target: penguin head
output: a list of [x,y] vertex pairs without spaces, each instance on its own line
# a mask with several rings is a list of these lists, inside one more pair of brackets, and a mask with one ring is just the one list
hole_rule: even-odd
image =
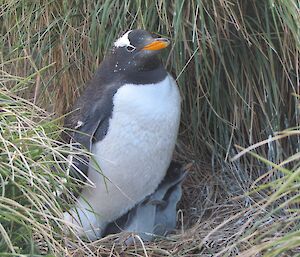
[[110,55],[111,64],[114,65],[113,69],[115,73],[129,72],[144,71],[156,69],[160,66],[160,62],[158,56],[161,50],[167,47],[170,43],[168,39],[155,37],[154,35],[144,30],[138,29],[128,31],[115,41]]

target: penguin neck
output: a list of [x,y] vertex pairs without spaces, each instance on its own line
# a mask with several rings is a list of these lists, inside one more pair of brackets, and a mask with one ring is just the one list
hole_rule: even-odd
[[159,63],[158,65],[152,66],[139,67],[139,69],[135,70],[129,71],[126,73],[124,73],[123,81],[124,83],[135,84],[145,85],[146,84],[154,84],[159,82],[165,79],[167,75],[166,71],[160,62]]
[[157,56],[151,56],[153,57],[148,57],[145,63],[137,63],[136,67],[138,72],[146,72],[156,70],[160,68],[163,68],[161,62]]
[[109,58],[103,61],[96,75],[98,79],[106,83],[110,83],[114,81],[120,81],[121,83],[138,84],[154,84],[163,80],[168,75],[160,60],[157,56],[154,56],[146,59],[148,60],[144,63],[136,63],[136,65],[132,65],[131,68],[128,67],[124,69],[121,62],[117,63],[113,58]]
[[156,55],[151,56],[153,57],[148,57],[145,61],[141,62],[136,61],[136,64],[133,69],[131,69],[124,73],[123,81],[126,83],[135,84],[154,84],[159,82],[163,80],[167,75],[167,73],[160,60]]

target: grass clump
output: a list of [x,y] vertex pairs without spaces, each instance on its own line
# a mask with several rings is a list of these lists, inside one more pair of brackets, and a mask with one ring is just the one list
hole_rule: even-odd
[[2,86],[0,90],[0,255],[20,256],[22,254],[36,254],[41,250],[54,253],[66,253],[64,246],[66,228],[61,219],[63,211],[63,201],[57,197],[56,191],[68,191],[63,182],[65,175],[64,163],[68,162],[65,157],[70,151],[67,145],[63,145],[57,141],[60,131],[56,121],[44,111],[31,103],[20,98]]
[[300,213],[299,209],[300,203],[300,198],[299,181],[300,183],[299,154],[297,151],[286,159],[279,163],[275,163],[257,154],[259,148],[273,141],[279,143],[287,139],[298,138],[300,133],[300,128],[297,127],[277,133],[274,137],[250,147],[248,149],[244,149],[243,154],[248,153],[269,167],[268,171],[256,180],[249,194],[254,200],[251,210],[254,214],[248,217],[251,221],[241,240],[237,241],[236,243],[247,240],[253,247],[246,248],[241,254],[241,256],[255,256],[259,254],[269,257],[274,256],[295,256],[299,254],[300,246],[300,241],[299,237],[300,231]]

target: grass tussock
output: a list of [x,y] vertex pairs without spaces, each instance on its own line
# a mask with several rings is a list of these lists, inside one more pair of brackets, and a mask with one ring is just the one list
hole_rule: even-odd
[[[66,254],[65,242],[69,235],[62,220],[62,214],[67,205],[61,198],[57,197],[59,191],[68,194],[69,189],[67,181],[66,172],[68,162],[66,158],[67,154],[71,153],[69,145],[64,145],[57,140],[61,130],[58,126],[56,120],[46,112],[35,105],[19,97],[2,86],[0,92],[0,255],[3,256],[10,253],[13,257],[22,254],[35,254],[42,250],[48,252],[50,248],[55,255],[61,253]],[[80,245],[79,241],[76,245]]]
[[[184,193],[181,205],[179,232],[168,239],[145,245],[139,243],[134,247],[126,248],[111,237],[80,248],[73,246],[72,255],[99,253],[116,256],[121,252],[131,255],[160,256],[232,256],[236,254],[243,256],[277,256],[284,254],[293,256],[300,249],[298,212],[299,156],[297,150],[299,143],[299,119],[298,98],[294,96],[299,92],[299,57],[300,43],[299,4],[297,0],[201,1],[123,1],[119,0],[83,1],[77,0],[55,1],[34,1],[10,0],[1,2],[0,11],[0,54],[1,116],[0,167],[2,197],[6,215],[1,215],[1,227],[0,252],[32,252],[33,243],[32,236],[35,231],[40,231],[54,253],[65,248],[61,234],[61,223],[56,219],[61,213],[60,205],[50,192],[59,186],[63,172],[50,172],[53,165],[59,170],[58,162],[66,162],[63,157],[64,147],[57,140],[59,129],[38,106],[59,116],[67,111],[81,91],[85,82],[90,78],[119,32],[131,28],[143,28],[169,37],[173,43],[169,51],[163,53],[163,59],[168,69],[177,80],[183,97],[181,130],[175,157],[188,164],[190,172],[184,187]],[[45,204],[45,199],[54,203],[50,211]],[[6,88],[16,92],[18,96],[12,95]],[[26,248],[14,248],[20,244]]]

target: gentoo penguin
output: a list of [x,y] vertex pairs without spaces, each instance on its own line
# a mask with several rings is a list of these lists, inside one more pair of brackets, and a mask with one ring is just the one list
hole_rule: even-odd
[[64,214],[65,221],[76,225],[78,236],[86,236],[91,240],[101,237],[109,223],[119,218],[155,191],[163,179],[170,164],[178,132],[180,117],[180,95],[176,82],[161,63],[158,56],[161,50],[169,46],[169,40],[157,37],[146,31],[138,29],[128,31],[115,41],[112,48],[103,61],[85,90],[74,105],[73,110],[66,120],[65,126],[71,130],[70,139],[74,142],[78,143],[91,152],[93,157],[89,160],[74,158],[74,164],[79,172],[77,177],[82,179],[84,174],[94,185],[84,187],[74,207]]

